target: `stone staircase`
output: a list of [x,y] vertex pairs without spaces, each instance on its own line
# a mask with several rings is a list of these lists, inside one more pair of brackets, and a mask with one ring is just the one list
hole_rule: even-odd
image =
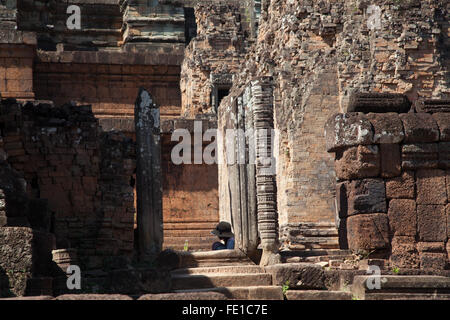
[[[197,252],[190,253],[186,252],[180,253],[181,260],[179,269],[172,271],[172,288],[176,294],[184,293],[195,294],[195,293],[214,292],[220,293],[229,299],[250,300],[352,300],[352,292],[337,291],[329,291],[320,284],[312,283],[316,280],[322,281],[315,276],[321,272],[322,266],[314,264],[327,258],[346,257],[349,253],[345,251],[334,250],[330,251],[319,250],[304,252],[300,255],[304,262],[283,264],[273,267],[265,268],[257,265],[241,252],[236,250],[225,250],[221,251]],[[298,274],[305,278],[306,287],[302,289],[290,289],[283,293],[283,286],[291,274]],[[311,281],[311,286],[309,287],[308,281]]]
[[[350,269],[343,268],[338,264],[353,257],[348,250],[306,250],[281,254],[285,263],[267,267],[258,266],[241,252],[236,250],[224,250],[222,251],[196,252],[180,252],[180,264],[178,269],[171,272],[172,282],[172,288],[175,293],[198,294],[209,292],[216,292],[222,294],[229,299],[250,300],[422,300],[450,300],[450,278],[443,276],[417,275],[381,275],[382,282],[380,290],[369,290],[367,284],[369,277],[362,268]],[[289,279],[289,289],[283,293],[283,287]],[[363,260],[359,267],[366,265]],[[334,261],[340,262],[333,267]],[[295,257],[294,261],[285,261]],[[325,268],[324,262],[328,264]],[[342,276],[347,280],[343,281]]]
[[282,287],[272,285],[272,275],[265,272],[264,268],[256,265],[242,253],[236,250],[223,250],[219,251],[199,252],[190,253],[186,252],[181,253],[180,269],[172,271],[172,288],[177,293],[210,292],[216,292],[224,294],[228,299],[251,300],[283,300],[283,296]]
[[174,293],[187,293],[191,294],[209,292],[223,293],[228,299],[253,300],[352,300],[352,293],[337,290],[333,291],[326,290],[322,285],[311,284],[310,288],[298,289],[290,289],[283,293],[283,286],[290,273],[295,273],[300,270],[300,274],[314,282],[317,274],[321,272],[322,267],[316,263],[338,258],[342,260],[350,256],[350,252],[343,250],[304,250],[283,255],[281,259],[297,257],[293,262],[277,266],[288,267],[283,271],[279,272],[280,269],[266,268],[257,265],[241,252],[236,250],[224,250],[220,251],[198,252],[180,252],[180,268],[171,272]]

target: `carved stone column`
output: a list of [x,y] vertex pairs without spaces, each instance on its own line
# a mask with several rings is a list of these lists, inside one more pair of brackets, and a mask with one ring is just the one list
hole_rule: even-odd
[[137,199],[137,214],[138,236],[139,251],[141,258],[153,256],[160,252],[162,248],[163,236],[162,203],[161,162],[160,111],[154,102],[152,97],[146,90],[141,88],[135,104],[136,151],[137,159],[136,185]]
[[273,98],[272,79],[268,76],[251,82],[253,116],[256,141],[256,181],[258,225],[263,253],[260,264],[265,265],[280,263],[279,246],[278,217],[276,195],[276,183],[275,160],[273,156]]

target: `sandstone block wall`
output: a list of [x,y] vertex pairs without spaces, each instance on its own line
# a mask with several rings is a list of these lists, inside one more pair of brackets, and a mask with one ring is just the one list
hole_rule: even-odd
[[5,29],[0,31],[0,93],[3,98],[14,97],[22,99],[30,99],[34,98],[33,85],[33,61],[36,42],[36,38],[33,34],[26,32],[18,32],[14,30],[9,30]]
[[[48,277],[51,273],[51,263],[52,259],[51,252],[55,247],[55,238],[51,232],[51,214],[46,200],[28,197],[26,193],[26,182],[22,174],[13,169],[7,161],[7,154],[5,148],[9,147],[11,142],[0,137],[0,297],[5,297],[16,295],[32,294],[37,279],[46,279],[42,282],[48,283]],[[46,294],[51,293],[51,284],[47,289]],[[2,131],[6,130],[3,125]]]
[[134,201],[131,180],[135,166],[134,146],[132,140],[117,132],[105,133],[101,131],[97,119],[93,116],[90,106],[76,106],[68,105],[58,108],[46,103],[32,102],[22,105],[13,100],[3,100],[1,104],[0,125],[4,150],[9,164],[24,176],[26,183],[26,191],[29,197],[48,200],[48,205],[54,216],[52,231],[55,233],[58,248],[76,248],[79,256],[87,268],[95,268],[104,256],[132,255],[133,247]]
[[[356,251],[363,250],[389,258],[392,265],[403,268],[444,269],[449,267],[449,234],[450,182],[448,154],[449,140],[447,136],[450,119],[448,113],[438,112],[429,108],[427,112],[394,113],[367,113],[355,112],[335,115],[328,120],[326,127],[327,151],[335,153],[335,168],[338,181],[336,185],[337,218],[339,222],[340,246]],[[441,106],[448,106],[448,102],[434,101]]]
[[[194,155],[196,151],[192,148],[191,153],[192,157],[191,164],[175,165],[172,160],[172,149],[180,142],[171,140],[173,130],[184,129],[188,130],[193,143],[198,134],[194,132],[194,120],[179,119],[177,120],[167,120],[162,122],[162,166],[164,241],[162,246],[178,250],[184,250],[184,245],[187,239],[189,251],[202,250],[210,250],[213,243],[217,238],[210,233],[219,221],[218,164],[194,164]],[[216,129],[217,123],[213,120],[202,120],[202,135],[209,129]],[[209,143],[203,141],[201,147],[202,153]]]
[[[145,87],[151,91],[161,108],[161,117],[166,118],[173,118],[180,114],[181,97],[179,87],[180,59],[165,54],[159,55],[152,55],[125,53],[105,53],[101,54],[90,52],[65,52],[63,62],[60,54],[52,53],[40,53],[33,70],[34,88],[37,99],[54,101],[57,106],[68,101],[73,101],[79,104],[90,104],[96,116],[101,119],[134,119],[134,103],[139,87]],[[125,128],[117,127],[115,129],[120,130]]]

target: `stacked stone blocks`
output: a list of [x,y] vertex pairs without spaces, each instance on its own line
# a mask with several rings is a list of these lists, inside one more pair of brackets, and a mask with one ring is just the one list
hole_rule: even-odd
[[[36,200],[26,202],[33,212],[23,219],[20,214],[12,215],[11,210],[7,219],[10,226],[26,227],[34,222],[29,220],[47,221],[46,230],[50,232],[50,214],[58,248],[76,248],[84,268],[93,269],[101,267],[103,256],[131,256],[133,251],[134,201],[133,187],[130,185],[135,167],[135,152],[132,140],[117,132],[102,132],[97,120],[93,115],[90,106],[77,106],[68,104],[59,108],[44,102],[29,102],[24,105],[10,99],[1,102],[0,125],[2,129],[3,145],[8,164],[23,176],[26,187],[23,192],[29,197]],[[35,213],[42,202],[48,203],[50,213],[46,213],[45,219],[40,219]]]
[[336,190],[337,212],[341,234],[344,238],[340,244],[354,250],[363,250],[380,253],[389,258],[392,265],[405,268],[442,269],[448,268],[450,251],[449,240],[450,204],[450,164],[448,160],[449,140],[448,132],[450,124],[449,114],[429,109],[427,112],[396,113],[398,112],[376,113],[351,112],[344,114],[337,114],[329,119],[326,125],[327,150],[336,154],[335,169],[338,182]]

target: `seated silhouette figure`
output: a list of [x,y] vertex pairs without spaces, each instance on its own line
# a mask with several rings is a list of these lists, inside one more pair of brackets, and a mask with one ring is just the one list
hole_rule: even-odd
[[221,221],[211,233],[219,238],[220,241],[215,242],[212,246],[212,250],[217,250],[234,249],[235,244],[235,240],[234,235],[231,230],[231,226],[228,222],[222,221]]

